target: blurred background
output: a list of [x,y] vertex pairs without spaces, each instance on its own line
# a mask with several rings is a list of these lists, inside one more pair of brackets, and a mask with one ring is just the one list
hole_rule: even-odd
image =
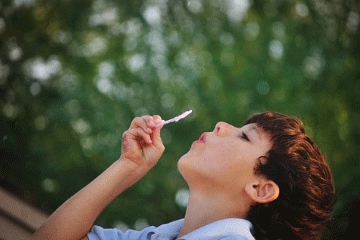
[[[191,144],[203,131],[212,131],[216,123],[221,120],[238,126],[253,113],[269,110],[276,111],[301,118],[306,126],[306,130],[323,151],[333,171],[338,196],[334,215],[324,232],[323,239],[342,239],[355,234],[355,217],[359,216],[360,182],[360,56],[360,4],[354,0],[263,0],[191,0],[185,1],[163,0],[51,0],[0,0],[0,185],[2,189],[46,217],[72,195],[92,180],[120,156],[121,136],[135,116],[160,114],[166,120],[190,109],[194,110],[190,116],[176,124],[169,124],[161,131],[166,150],[159,164],[139,182],[111,203],[99,217],[96,224],[106,227],[131,228],[140,229],[148,225],[158,225],[182,217],[187,203],[188,190],[176,167],[178,158],[188,151]],[[30,233],[37,227],[31,227],[2,209],[0,215],[21,225]]]

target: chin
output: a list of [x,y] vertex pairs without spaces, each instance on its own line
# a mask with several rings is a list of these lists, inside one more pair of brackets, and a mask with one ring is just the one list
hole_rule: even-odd
[[178,164],[178,169],[180,173],[190,188],[195,185],[197,185],[200,183],[204,183],[208,181],[208,177],[205,170],[204,166],[201,165],[201,159],[190,152],[188,152],[179,159]]
[[181,175],[183,175],[184,168],[185,169],[189,167],[186,165],[189,165],[188,162],[189,153],[184,154],[183,157],[182,155],[178,161],[177,165],[179,172],[180,170]]
[[193,177],[190,176],[194,176],[197,175],[194,164],[198,161],[197,160],[193,158],[191,153],[185,153],[179,160],[177,166],[179,171],[186,182],[189,182],[187,181]]

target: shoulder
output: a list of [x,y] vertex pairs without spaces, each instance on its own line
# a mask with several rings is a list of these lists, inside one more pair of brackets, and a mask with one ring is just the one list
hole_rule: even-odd
[[140,231],[132,230],[131,229],[124,231],[124,232],[118,229],[114,228],[103,228],[99,226],[93,226],[91,230],[87,235],[88,240],[123,240],[142,239],[146,239],[147,236],[152,233],[155,228],[155,227],[151,226],[144,229]]
[[226,219],[222,219],[204,226],[182,237],[182,239],[187,240],[246,240],[255,240],[251,232],[252,224],[248,220],[235,218],[230,218]]
[[151,226],[139,231],[129,229],[124,232],[118,229],[114,228],[108,229],[97,226],[93,226],[91,230],[87,235],[89,240],[109,240],[107,239],[116,240],[121,240],[144,239],[149,239],[149,236],[158,237],[167,237],[170,239],[176,237],[182,225],[183,219],[161,225],[158,227]]

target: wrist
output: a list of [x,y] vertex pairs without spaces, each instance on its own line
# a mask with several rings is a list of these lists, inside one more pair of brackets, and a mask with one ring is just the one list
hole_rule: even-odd
[[114,162],[114,164],[122,170],[135,177],[142,177],[152,168],[145,165],[141,165],[128,158],[124,157],[121,156],[119,159]]

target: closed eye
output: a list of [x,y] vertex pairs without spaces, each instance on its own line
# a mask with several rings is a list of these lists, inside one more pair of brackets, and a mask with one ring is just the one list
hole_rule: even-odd
[[241,138],[247,141],[249,141],[249,139],[247,135],[243,132],[242,131]]

